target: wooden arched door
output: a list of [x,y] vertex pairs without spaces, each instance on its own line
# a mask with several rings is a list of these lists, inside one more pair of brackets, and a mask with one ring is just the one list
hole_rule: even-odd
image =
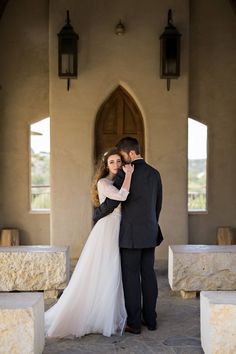
[[145,153],[144,144],[144,128],[142,115],[137,105],[134,100],[123,87],[119,86],[116,89],[101,106],[97,114],[95,126],[95,161],[105,152],[110,148],[116,145],[119,140],[124,137],[129,136],[137,138],[141,146],[141,153],[143,157]]

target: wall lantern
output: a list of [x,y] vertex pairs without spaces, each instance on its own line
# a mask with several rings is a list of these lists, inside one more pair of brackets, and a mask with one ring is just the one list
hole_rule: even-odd
[[58,76],[61,78],[67,79],[67,89],[69,92],[70,84],[70,79],[77,78],[78,54],[77,56],[78,48],[78,41],[79,37],[77,33],[75,33],[73,28],[70,23],[69,12],[67,10],[67,16],[66,23],[58,34]]
[[180,75],[180,39],[181,35],[178,31],[173,25],[172,20],[172,12],[171,8],[168,12],[168,25],[166,26],[164,31],[160,37],[160,77],[163,79],[167,79],[167,90],[170,91],[170,79],[177,79]]

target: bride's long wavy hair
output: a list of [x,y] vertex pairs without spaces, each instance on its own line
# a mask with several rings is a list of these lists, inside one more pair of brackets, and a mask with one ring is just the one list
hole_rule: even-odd
[[108,165],[107,161],[110,156],[114,155],[118,155],[122,158],[121,159],[123,163],[123,159],[119,151],[116,147],[114,147],[110,149],[103,155],[102,156],[97,165],[91,186],[91,197],[92,203],[94,207],[98,207],[100,204],[98,195],[97,184],[98,180],[107,176],[109,172]]

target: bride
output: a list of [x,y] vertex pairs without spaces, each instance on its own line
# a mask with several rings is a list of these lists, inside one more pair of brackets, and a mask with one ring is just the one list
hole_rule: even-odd
[[[91,333],[100,333],[107,337],[113,334],[122,334],[125,325],[126,315],[121,274],[119,247],[118,243],[121,213],[120,204],[112,213],[101,219],[95,225],[90,234],[68,285],[55,305],[45,312],[45,328],[46,336],[51,337],[57,337],[74,336],[79,337]],[[115,147],[104,155],[95,174],[92,190],[93,203],[95,207],[103,202],[106,197],[116,200],[122,201],[126,200],[129,193],[130,184],[133,171],[133,166],[129,165],[122,166],[126,176],[120,191],[113,186],[113,180],[122,165],[122,158]]]

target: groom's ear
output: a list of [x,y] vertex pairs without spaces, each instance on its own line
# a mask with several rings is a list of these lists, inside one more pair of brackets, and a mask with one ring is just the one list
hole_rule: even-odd
[[135,150],[131,150],[129,153],[129,158],[130,156],[131,160],[136,157],[136,153]]

